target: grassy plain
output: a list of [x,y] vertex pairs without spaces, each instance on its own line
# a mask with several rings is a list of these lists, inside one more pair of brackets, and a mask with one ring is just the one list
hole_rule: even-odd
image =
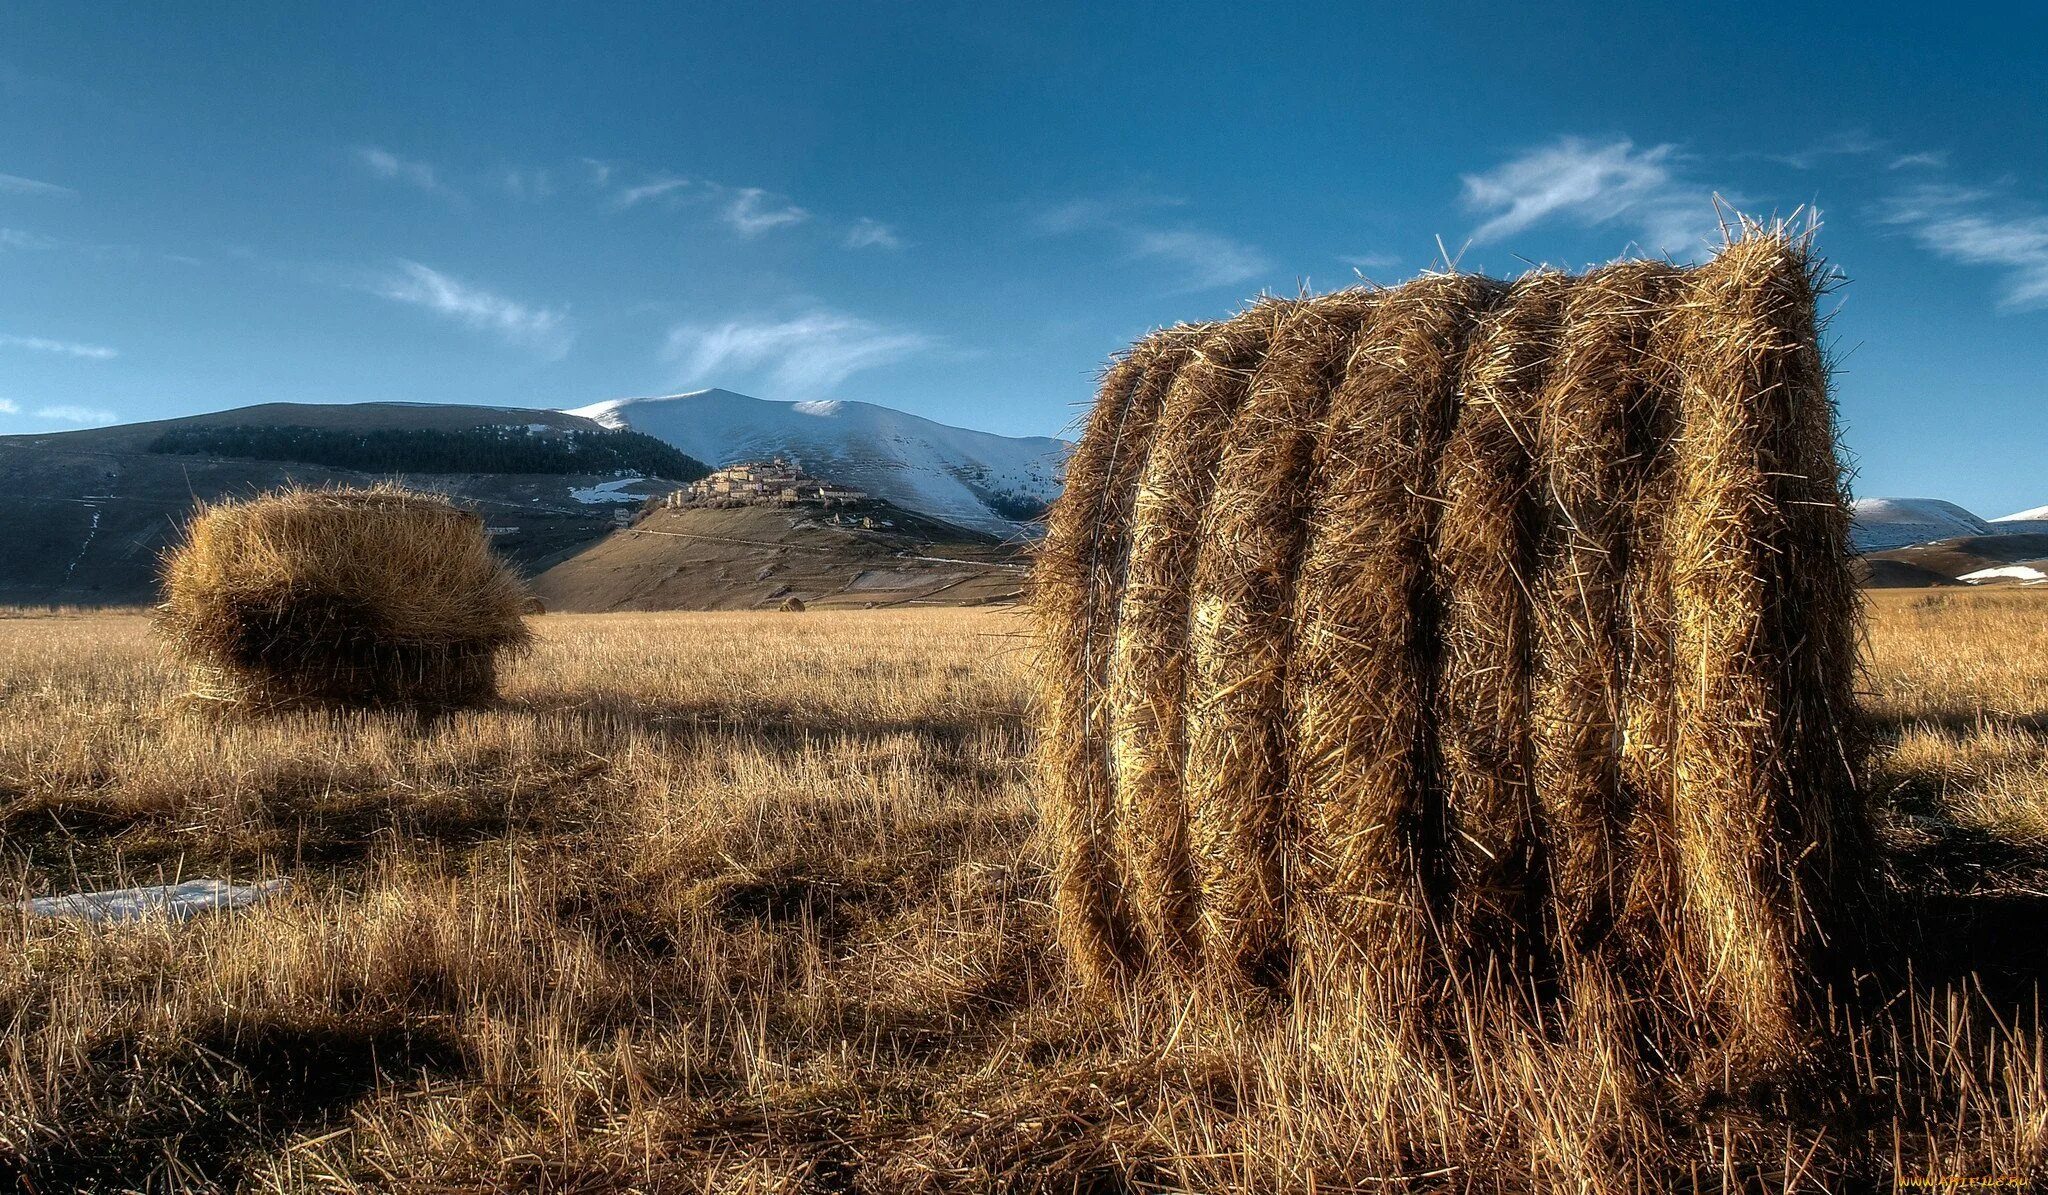
[[[1490,1059],[1488,1084],[1403,1072],[1307,1019],[1099,1007],[1075,998],[1053,946],[1030,766],[1031,657],[1022,616],[1002,610],[544,616],[536,650],[509,669],[499,706],[428,723],[380,713],[226,722],[187,709],[142,616],[72,612],[0,618],[0,1190],[300,1191],[1539,1190],[1893,1189],[1960,1176],[2008,1189],[2041,1179],[2048,1156],[2048,1073],[2036,993],[2048,952],[2048,602],[2041,594],[1913,591],[1873,595],[1864,700],[1881,744],[1873,782],[1890,900],[1841,995],[1829,1041],[1843,1060],[1824,1090],[1756,1092],[1690,1106],[1624,1107],[1619,1077],[1560,1040]],[[194,876],[291,879],[288,893],[244,914],[101,930],[31,920],[10,910],[21,896]]]

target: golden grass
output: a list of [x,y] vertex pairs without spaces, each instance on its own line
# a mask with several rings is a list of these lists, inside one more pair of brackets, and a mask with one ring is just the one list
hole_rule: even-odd
[[[1343,1010],[1252,1020],[1080,999],[1057,964],[1048,845],[1039,839],[1025,725],[1034,684],[1019,616],[1001,611],[544,616],[534,653],[505,669],[500,703],[427,723],[387,712],[309,713],[230,725],[177,712],[182,682],[135,616],[12,619],[0,624],[0,869],[6,898],[172,876],[293,877],[290,893],[243,915],[94,931],[0,915],[0,1190],[550,1190],[873,1191],[961,1190],[1448,1191],[1892,1190],[1900,1178],[2048,1178],[2048,1074],[2033,994],[2048,962],[2035,930],[2048,904],[2048,606],[2037,593],[1877,594],[1862,701],[1878,729],[1885,871],[1894,898],[1830,1024],[1851,1062],[1813,1091],[1752,1092],[1713,1106],[1659,1103],[1652,1119],[1617,1112],[1631,1068],[1567,1025],[1546,1042],[1471,1017],[1453,1027],[1458,1049],[1425,1058]],[[1491,1060],[1478,1087],[1454,1072],[1481,1049]]]

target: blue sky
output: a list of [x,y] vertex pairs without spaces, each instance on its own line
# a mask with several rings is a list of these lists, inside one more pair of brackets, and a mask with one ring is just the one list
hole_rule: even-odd
[[1695,257],[1713,226],[1712,194],[1764,215],[1818,206],[1823,250],[1848,276],[1833,325],[1840,397],[1862,494],[1945,496],[1993,516],[2048,496],[2048,29],[2041,7],[1809,5],[1547,9],[1540,6],[801,4],[748,5],[156,5],[25,3],[0,7],[0,432],[30,432],[276,401],[412,400],[556,406],[720,384],[770,399],[859,398],[1013,435],[1067,429],[1105,356],[1155,324],[1225,314],[1256,292],[1399,280],[1439,262],[1439,241],[1464,267],[1512,273],[1535,261],[1575,267],[1637,251]]

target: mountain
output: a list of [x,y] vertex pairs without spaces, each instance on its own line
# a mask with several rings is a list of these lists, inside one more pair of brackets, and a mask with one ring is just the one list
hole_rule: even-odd
[[898,506],[959,525],[1003,535],[1019,534],[1059,491],[1059,473],[1069,444],[1047,437],[1015,438],[950,426],[882,406],[848,401],[788,402],[761,400],[719,388],[676,395],[612,400],[565,412],[610,427],[645,432],[712,466],[781,455],[811,474],[862,489]]
[[1862,498],[1852,502],[1852,542],[1857,551],[1868,553],[1960,536],[1987,536],[1999,534],[2002,530],[1955,504],[1933,498]]

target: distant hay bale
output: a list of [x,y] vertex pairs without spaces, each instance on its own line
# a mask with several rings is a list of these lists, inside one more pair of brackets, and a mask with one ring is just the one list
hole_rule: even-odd
[[777,607],[780,612],[804,612],[807,608],[806,604],[799,596],[791,595],[782,600]]
[[245,708],[267,709],[308,705],[406,705],[440,707],[473,704],[494,695],[499,655],[528,643],[525,587],[494,552],[480,519],[437,496],[382,485],[371,489],[294,490],[202,507],[164,563],[165,600],[157,621],[174,654],[190,666],[193,696]]
[[1750,224],[1707,266],[1625,262],[1578,277],[1539,271],[1512,285],[1461,275],[1258,305],[1218,327],[1168,329],[1112,367],[1043,545],[1035,591],[1047,656],[1042,755],[1048,818],[1061,857],[1058,911],[1067,952],[1090,981],[1165,974],[1365,997],[1355,1007],[1388,1013],[1486,989],[1558,1005],[1673,1064],[1736,1052],[1787,1056],[1811,1007],[1813,962],[1868,850],[1858,816],[1851,692],[1856,601],[1848,569],[1846,505],[1814,315],[1817,272],[1804,236]]

